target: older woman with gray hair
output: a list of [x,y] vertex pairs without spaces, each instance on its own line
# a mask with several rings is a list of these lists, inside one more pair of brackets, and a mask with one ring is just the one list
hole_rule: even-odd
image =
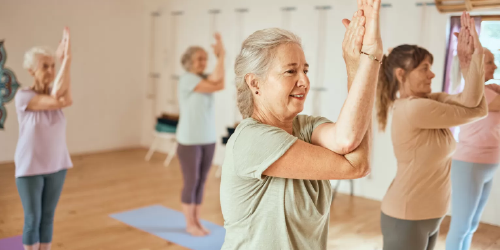
[[238,105],[244,119],[229,140],[222,170],[221,193],[221,206],[225,222],[226,234],[223,249],[326,249],[332,189],[329,180],[338,179],[352,179],[364,177],[370,172],[371,120],[380,61],[383,54],[379,28],[379,18],[380,0],[358,0],[358,9],[351,22],[344,18],[343,22],[347,29],[343,43],[343,54],[347,69],[349,92],[336,124],[325,118],[301,115],[310,86],[307,74],[309,68],[299,38],[290,32],[275,28],[256,31],[245,40],[235,65]]
[[203,48],[195,46],[189,47],[182,57],[181,62],[186,72],[180,78],[178,88],[180,115],[177,131],[178,148],[177,152],[183,174],[184,184],[181,197],[183,212],[186,218],[187,232],[194,236],[204,236],[210,233],[201,223],[199,216],[205,182],[211,165],[215,149],[216,138],[214,100],[213,93],[224,89],[224,61],[225,53],[220,34],[215,34],[216,44],[212,45],[217,61],[214,71],[209,75],[204,74],[207,62],[207,54]]
[[256,31],[244,41],[235,65],[236,81],[238,92],[238,106],[244,118],[229,140],[222,170],[221,204],[226,234],[223,249],[326,249],[332,190],[329,180],[338,179],[352,179],[364,177],[370,172],[371,119],[382,49],[379,27],[380,0],[358,0],[358,9],[351,22],[344,18],[343,22],[347,29],[342,47],[348,75],[348,95],[336,124],[325,118],[301,115],[310,86],[307,74],[309,68],[299,38],[290,32],[276,28]]
[[14,98],[18,116],[19,128],[19,137],[15,155],[16,177],[16,183],[23,207],[24,213],[23,246],[27,250],[47,250],[51,248],[53,225],[55,211],[63,186],[67,169],[73,167],[66,144],[66,122],[62,109],[72,104],[70,89],[70,68],[71,62],[69,30],[65,28],[62,40],[56,53],[57,58],[61,60],[61,67],[56,77],[55,74],[55,59],[53,53],[48,49],[41,47],[34,47],[25,53],[24,66],[34,79],[31,87],[20,90]]

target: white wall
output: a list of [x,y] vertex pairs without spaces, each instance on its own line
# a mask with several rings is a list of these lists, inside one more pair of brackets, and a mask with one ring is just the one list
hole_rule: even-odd
[[[50,46],[54,51],[60,39],[64,26],[69,26],[71,31],[73,60],[72,69],[72,84],[74,105],[64,111],[68,122],[67,131],[67,143],[71,153],[81,153],[139,146],[141,137],[144,88],[146,79],[144,21],[143,2],[134,0],[108,0],[104,1],[94,0],[83,1],[31,0],[2,0],[0,11],[0,39],[4,39],[8,57],[6,66],[15,72],[20,83],[25,87],[32,85],[32,79],[22,67],[23,53],[32,46],[41,45]],[[18,134],[18,123],[13,101],[6,105],[8,114],[4,132],[0,130],[0,162],[13,160]]]
[[[234,122],[234,75],[233,70],[234,60],[241,45],[237,39],[236,8],[249,8],[249,13],[245,13],[243,31],[245,37],[259,29],[270,27],[280,27],[282,23],[282,16],[280,11],[282,7],[292,6],[298,9],[291,14],[291,29],[302,38],[306,57],[311,65],[310,74],[311,84],[315,83],[317,32],[318,15],[314,7],[320,5],[330,5],[334,8],[329,12],[327,20],[327,44],[325,68],[325,83],[329,90],[322,95],[322,115],[336,121],[346,95],[346,74],[341,50],[344,28],[341,23],[342,18],[350,18],[356,9],[356,1],[349,0],[329,1],[318,0],[304,1],[277,0],[273,1],[263,0],[248,1],[220,0],[203,1],[189,0],[159,0],[150,3],[146,8],[147,15],[152,11],[161,10],[162,14],[158,21],[161,27],[157,27],[157,45],[154,50],[160,55],[154,66],[166,76],[172,74],[172,67],[175,74],[183,73],[179,63],[180,54],[190,45],[201,45],[209,49],[209,9],[221,9],[217,26],[223,37],[228,53],[226,66],[227,88],[216,95],[216,114],[218,139],[226,134],[225,127]],[[426,48],[434,55],[433,70],[436,76],[432,84],[433,91],[441,91],[444,70],[446,31],[449,15],[441,14],[433,6],[417,7],[415,1],[401,0],[383,1],[393,6],[381,10],[382,35],[385,49],[405,43],[417,44]],[[355,194],[378,200],[382,199],[396,172],[396,162],[389,133],[376,133],[374,137],[373,166],[372,174],[366,178],[355,181]],[[158,101],[154,112],[150,107],[154,104],[147,100],[142,144],[148,146],[152,140],[151,130],[155,122],[149,117],[154,113],[169,110],[166,100],[169,81],[164,78],[159,82]],[[500,216],[493,213],[500,210],[500,184],[496,182],[483,217],[483,222],[500,225]],[[176,26],[181,31],[176,39],[177,49],[171,51],[170,43],[171,11],[185,11]],[[218,145],[214,164],[222,164],[224,156],[224,146]],[[312,98],[308,99],[304,113],[311,113]],[[349,192],[348,182],[342,182],[340,192]],[[498,171],[496,180],[500,180],[500,171]],[[208,69],[213,69],[212,59]],[[386,131],[390,131],[389,125]]]

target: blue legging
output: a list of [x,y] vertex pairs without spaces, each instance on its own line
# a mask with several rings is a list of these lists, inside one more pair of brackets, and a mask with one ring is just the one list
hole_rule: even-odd
[[450,227],[446,241],[446,250],[469,250],[473,235],[477,229],[480,222],[481,215],[485,206],[492,187],[493,177],[498,164],[487,164],[473,163],[453,160],[451,170],[452,192],[452,214]]
[[55,211],[63,186],[67,170],[63,170],[55,173],[43,175],[20,177],[16,178],[16,183],[23,207],[24,211],[23,245],[32,245],[38,243],[48,243],[52,242],[53,223]]

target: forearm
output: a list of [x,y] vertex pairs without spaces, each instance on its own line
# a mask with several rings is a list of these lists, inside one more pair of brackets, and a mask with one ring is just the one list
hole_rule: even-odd
[[483,55],[477,54],[473,54],[471,62],[469,68],[466,73],[463,72],[465,83],[464,89],[462,93],[456,95],[456,101],[462,105],[466,107],[477,107],[481,101],[484,93],[484,70]]
[[219,58],[218,58],[216,66],[213,72],[208,76],[207,80],[212,81],[210,82],[224,83],[224,77],[225,73],[224,68],[224,57],[222,56]]
[[359,174],[360,177],[363,177],[369,174],[371,170],[370,157],[371,159],[371,149],[370,145],[372,144],[372,130],[371,125],[364,135],[362,140],[358,147],[350,153],[343,156],[349,161],[354,171]]
[[51,94],[53,96],[58,99],[59,98],[65,95],[69,88],[70,82],[70,75],[71,61],[69,58],[65,58],[62,63],[59,71],[55,79]]
[[375,100],[376,84],[380,64],[364,56],[360,57],[360,63],[357,71],[350,87],[350,91],[342,109],[336,124],[334,139],[341,145],[347,145],[351,150],[355,148],[360,144],[367,129],[371,123],[373,105]]

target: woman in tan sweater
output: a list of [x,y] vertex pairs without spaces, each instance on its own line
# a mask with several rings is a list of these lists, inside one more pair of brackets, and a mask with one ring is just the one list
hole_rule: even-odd
[[450,174],[451,158],[455,148],[455,141],[449,128],[477,120],[487,115],[487,106],[483,95],[484,85],[483,50],[476,32],[473,19],[464,12],[462,16],[462,27],[458,36],[458,54],[463,75],[465,79],[465,87],[462,93],[455,95],[449,95],[445,93],[431,93],[431,80],[435,76],[431,69],[433,57],[426,49],[413,45],[402,45],[393,49],[385,59],[379,75],[377,113],[380,129],[385,130],[389,108],[393,107],[393,115],[391,131],[393,145],[398,167],[396,176],[383,199],[382,206],[381,224],[385,250],[430,250],[434,248],[438,234],[440,222],[447,212],[450,200]]

